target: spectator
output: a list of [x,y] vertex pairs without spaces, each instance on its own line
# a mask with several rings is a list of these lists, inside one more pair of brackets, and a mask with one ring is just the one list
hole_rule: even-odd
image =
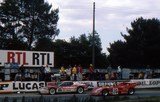
[[70,80],[71,72],[72,68],[69,64],[69,66],[66,70],[67,78],[67,80]]
[[21,79],[24,80],[25,80],[25,70],[23,65],[22,64],[19,68],[19,72],[21,73]]
[[51,70],[49,66],[47,64],[44,70],[45,74],[45,81],[51,81],[51,75],[50,77],[51,71]]
[[94,80],[94,71],[93,66],[94,65],[90,64],[89,71],[89,80]]
[[74,81],[78,80],[77,79],[77,70],[76,65],[75,65],[72,70],[72,76]]
[[152,78],[156,78],[156,75],[153,69],[152,73],[151,77],[152,75]]
[[117,70],[118,78],[118,79],[122,79],[122,71],[120,66],[119,65]]
[[41,66],[39,70],[39,81],[44,81],[45,77],[44,68],[45,70],[44,66]]
[[105,80],[109,80],[110,78],[108,73],[105,73]]
[[32,75],[32,81],[37,81],[38,76],[36,72],[35,71]]
[[30,72],[26,70],[25,75],[25,81],[30,81],[30,76],[31,78]]
[[15,76],[15,81],[22,81],[22,76],[20,71],[18,71],[18,72]]
[[60,70],[60,74],[64,74],[65,73],[65,69],[63,65]]
[[151,73],[150,67],[148,64],[147,66],[144,78],[146,78],[150,79],[151,78],[151,74],[150,71]]
[[113,72],[112,71],[110,79],[112,80],[116,80],[117,78],[116,79],[116,74],[117,73]]
[[47,74],[51,72],[51,70],[49,66],[47,64],[44,71],[46,75]]
[[144,73],[142,72],[141,71],[138,75],[138,79],[144,79]]
[[77,68],[77,80],[80,80],[81,81],[83,77],[82,74],[82,68],[80,64]]
[[96,78],[94,79],[99,80],[101,79],[100,74],[101,74],[97,69],[95,73],[96,77]]
[[60,69],[60,72],[61,80],[65,80],[66,78],[65,73],[66,75],[65,70],[64,66],[63,65]]
[[82,74],[83,72],[83,70],[80,64],[77,68],[77,72]]
[[110,64],[107,69],[107,72],[110,76],[112,72],[112,68]]

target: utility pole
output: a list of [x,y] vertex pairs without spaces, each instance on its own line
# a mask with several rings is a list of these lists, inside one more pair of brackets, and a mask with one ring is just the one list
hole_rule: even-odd
[[93,3],[93,30],[92,34],[93,32],[92,39],[92,64],[94,69],[95,67],[95,0]]

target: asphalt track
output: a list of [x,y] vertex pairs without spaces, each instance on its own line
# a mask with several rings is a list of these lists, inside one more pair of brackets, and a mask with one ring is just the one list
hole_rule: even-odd
[[[18,93],[14,93],[4,94],[0,94],[0,97],[24,97],[22,96],[31,97],[37,97],[41,96],[48,97],[58,97],[56,98],[61,97],[72,97],[74,95],[78,97],[87,97],[91,95],[89,95],[90,91],[85,92],[87,93],[81,94],[77,94],[73,93],[63,94],[49,95],[41,95],[38,93],[22,93],[24,92]],[[118,95],[121,97],[125,97],[123,96],[127,97],[126,96],[131,98],[140,97],[147,97],[156,96],[160,96],[160,89],[136,89],[135,94],[133,95]],[[99,97],[97,96],[91,96],[94,97]],[[113,97],[115,96],[110,96]]]

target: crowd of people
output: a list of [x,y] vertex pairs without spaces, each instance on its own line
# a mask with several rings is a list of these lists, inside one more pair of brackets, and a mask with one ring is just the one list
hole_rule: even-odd
[[28,70],[30,69],[25,68],[22,64],[18,69],[17,74],[16,72],[15,79],[13,80],[18,81],[45,81],[43,80],[49,81],[51,76],[51,69],[48,65],[40,67],[40,68],[32,73]]
[[[66,67],[62,66],[59,68],[59,72],[54,73],[48,65],[46,65],[41,67],[36,71],[32,72],[32,73],[23,66],[23,65],[18,68],[18,71],[16,75],[14,80],[17,81],[54,81],[52,80],[56,81],[59,80],[64,81],[68,80],[73,81],[92,80],[119,80],[123,79],[122,76],[122,69],[119,65],[116,70],[113,71],[112,67],[110,65],[108,68],[107,67],[105,72],[99,72],[99,70],[95,69],[94,69],[92,64],[91,63],[85,72],[81,65],[74,65],[73,67],[69,65],[69,66],[65,68]],[[142,72],[134,73],[134,74],[130,79],[134,78],[133,77],[137,79],[151,78],[155,78],[156,76],[156,75],[153,70],[152,73],[150,71],[146,71],[146,73]]]
[[120,66],[118,68],[116,72],[113,72],[111,68],[112,67],[108,67],[105,72],[99,72],[99,70],[95,69],[94,69],[92,64],[90,64],[86,72],[83,72],[83,69],[81,65],[76,66],[76,65],[73,67],[69,66],[69,67],[65,69],[64,66],[61,67],[59,73],[60,71],[60,76],[61,80],[70,80],[74,81],[89,80],[112,80],[121,79],[122,77],[122,72]]
[[101,73],[97,70],[94,69],[92,64],[90,64],[88,68],[88,71],[86,72],[84,72],[82,66],[80,65],[74,65],[73,67],[69,65],[66,69],[64,66],[61,66],[60,71],[59,69],[59,73],[53,73],[51,69],[48,65],[40,67],[39,70],[35,71],[36,72],[30,73],[30,72],[27,68],[26,70],[22,64],[18,69],[18,71],[16,75],[15,74],[15,79],[13,80],[18,81],[45,81],[60,80],[64,80],[62,81],[67,80],[75,81],[90,80],[109,80],[109,79],[113,80],[117,79],[121,77],[121,69],[119,66],[118,69],[117,73],[113,72],[112,72],[110,68],[107,68],[107,73]]
[[[83,80],[83,76],[84,78],[83,74],[84,74],[82,66],[80,65],[76,66],[78,65],[74,65],[73,67],[69,65],[69,67],[65,69],[64,66],[61,67],[59,73],[61,77],[61,80],[70,80],[74,81],[72,80],[77,81],[78,80],[79,81]],[[90,79],[92,76],[92,74],[94,71],[92,64],[91,63],[89,67],[89,71]]]
[[39,70],[35,71],[36,72],[30,73],[30,72],[27,68],[26,70],[22,64],[18,69],[18,72],[16,73],[15,78],[14,80],[17,81],[43,81],[60,80],[70,80],[74,81],[89,80],[94,80],[95,78],[94,79],[95,72],[93,68],[93,66],[91,63],[88,69],[88,73],[84,73],[83,70],[82,66],[80,65],[74,65],[73,67],[69,65],[68,69],[67,67],[66,69],[63,65],[60,69],[58,73],[56,73],[52,72],[51,68],[48,65],[40,67]]

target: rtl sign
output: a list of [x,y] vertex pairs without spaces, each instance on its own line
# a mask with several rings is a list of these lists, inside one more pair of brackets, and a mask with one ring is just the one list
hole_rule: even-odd
[[54,66],[54,53],[52,52],[47,52],[31,51],[22,51],[6,50],[0,50],[0,66],[4,66],[5,63],[17,63],[21,65],[23,64],[25,66],[36,67],[44,65],[48,64],[46,65]]

